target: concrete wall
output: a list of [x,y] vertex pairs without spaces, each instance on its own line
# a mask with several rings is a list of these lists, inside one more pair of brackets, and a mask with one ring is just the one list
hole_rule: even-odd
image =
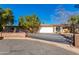
[[79,47],[79,34],[75,34],[75,47]]
[[25,37],[26,35],[27,34],[23,32],[17,33],[13,33],[11,32],[7,33],[9,32],[5,32],[1,33],[0,31],[0,38],[1,36],[4,37]]

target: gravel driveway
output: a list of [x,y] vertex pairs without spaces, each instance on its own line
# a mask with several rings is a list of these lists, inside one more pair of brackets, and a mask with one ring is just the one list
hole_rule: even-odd
[[15,40],[10,39],[12,40],[0,40],[0,54],[3,55],[71,55],[75,54],[75,53],[68,51],[62,48],[58,47],[54,45],[47,44],[45,43],[39,42],[28,40],[19,40],[13,39]]
[[44,40],[50,41],[63,43],[67,43],[66,40],[67,39],[62,36],[58,34],[48,34],[44,33],[46,34],[42,33],[32,33],[34,34],[29,33],[28,35],[34,38],[38,38]]

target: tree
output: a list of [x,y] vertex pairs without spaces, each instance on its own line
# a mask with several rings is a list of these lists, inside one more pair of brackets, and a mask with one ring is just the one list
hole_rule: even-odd
[[19,26],[22,26],[24,24],[24,20],[22,16],[20,16],[19,19]]
[[0,24],[2,24],[2,18],[3,20],[2,16],[4,12],[4,11],[1,7],[0,10]]
[[35,15],[32,15],[30,18],[29,22],[27,18],[26,19],[26,25],[30,26],[29,27],[28,30],[29,28],[30,32],[33,32],[31,33],[36,32],[37,32],[39,28],[40,24],[39,18]]
[[6,8],[5,11],[6,17],[6,21],[8,25],[13,25],[14,22],[14,18],[12,10],[8,8]]
[[3,28],[3,30],[5,30],[5,26],[8,25],[12,25],[14,22],[14,17],[11,9],[8,8],[4,9],[0,8],[0,23]]
[[0,9],[0,33],[1,31],[0,36],[1,34],[0,40],[3,39],[2,34],[1,30],[2,31],[3,30],[1,20],[2,22],[2,15],[4,11],[1,7]]
[[69,22],[71,29],[72,34],[73,32],[73,45],[75,45],[75,33],[76,25],[79,24],[79,16],[78,16],[74,15],[76,16],[71,16],[69,20],[68,19],[68,24]]
[[38,17],[35,15],[31,15],[33,16],[26,16],[19,19],[19,27],[21,24],[22,28],[21,26],[22,29],[27,29],[28,31],[32,33],[37,32],[40,26],[40,22]]

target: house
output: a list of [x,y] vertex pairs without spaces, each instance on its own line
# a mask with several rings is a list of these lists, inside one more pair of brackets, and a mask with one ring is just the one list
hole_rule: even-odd
[[42,24],[41,23],[40,28],[38,32],[39,33],[69,33],[70,32],[69,29],[71,27],[66,24]]
[[[71,27],[67,24],[41,24],[39,29],[38,32],[39,33],[71,33],[72,31],[71,32]],[[27,30],[23,30],[19,27],[21,26],[6,26],[6,29],[5,27],[6,32],[29,32]],[[77,25],[75,30],[78,34],[79,32],[79,25]]]

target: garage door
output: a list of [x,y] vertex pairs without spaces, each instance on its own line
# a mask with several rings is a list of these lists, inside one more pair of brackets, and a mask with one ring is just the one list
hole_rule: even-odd
[[41,27],[39,31],[39,33],[53,33],[53,28],[51,27]]

